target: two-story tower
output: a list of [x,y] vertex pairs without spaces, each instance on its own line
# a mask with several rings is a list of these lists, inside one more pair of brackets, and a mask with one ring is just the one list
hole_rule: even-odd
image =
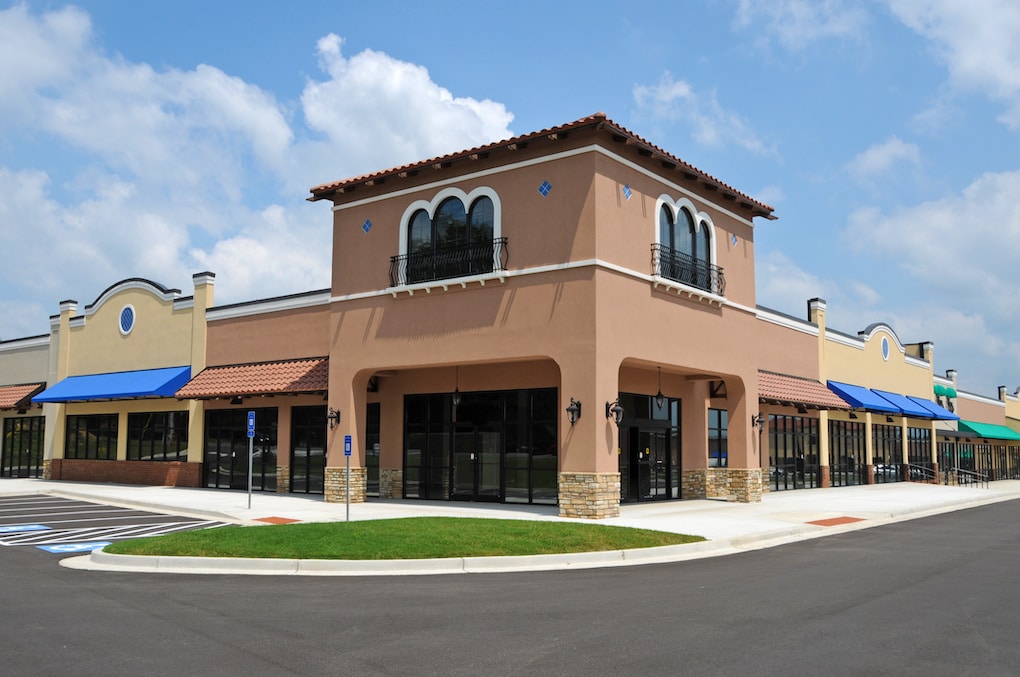
[[758,411],[757,372],[753,342],[755,323],[753,218],[772,218],[772,209],[642,139],[599,113],[567,124],[474,149],[312,188],[310,200],[333,203],[333,259],[329,344],[329,404],[341,417],[330,433],[326,485],[327,500],[343,500],[347,492],[345,439],[349,434],[350,492],[353,501],[370,494],[392,497],[559,504],[561,516],[602,518],[617,515],[621,502],[715,496],[741,501],[759,501],[763,475],[751,419]]

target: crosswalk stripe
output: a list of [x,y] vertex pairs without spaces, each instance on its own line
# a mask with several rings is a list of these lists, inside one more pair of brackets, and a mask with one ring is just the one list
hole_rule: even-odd
[[29,532],[14,534],[0,538],[0,546],[40,545],[84,541],[138,538],[144,536],[157,536],[184,530],[211,528],[225,525],[225,523],[214,521],[200,521],[198,522],[178,522],[138,525],[127,525],[58,530],[49,530],[45,532]]

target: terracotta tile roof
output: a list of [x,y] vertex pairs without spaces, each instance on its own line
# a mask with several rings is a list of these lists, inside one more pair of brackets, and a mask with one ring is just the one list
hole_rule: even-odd
[[607,128],[647,152],[701,179],[711,186],[721,190],[740,202],[742,206],[749,208],[757,215],[772,219],[772,207],[745,194],[660,148],[608,118],[605,113],[600,112],[568,123],[465,150],[396,167],[312,187],[310,201],[327,199],[334,193],[348,186],[373,181],[432,166],[440,166],[484,153],[581,128],[599,126]]
[[818,381],[800,377],[759,370],[758,377],[759,401],[788,405],[799,405],[816,409],[851,409],[850,405]]
[[328,357],[210,367],[206,368],[174,394],[179,399],[206,399],[231,396],[289,394],[326,392],[328,388]]
[[16,409],[22,406],[27,406],[31,404],[30,398],[42,391],[45,387],[45,383],[26,384],[5,386],[0,386],[0,410],[7,409]]

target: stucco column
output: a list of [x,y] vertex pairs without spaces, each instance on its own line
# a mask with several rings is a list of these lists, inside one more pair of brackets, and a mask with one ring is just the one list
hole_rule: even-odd
[[[619,429],[614,420],[606,417],[606,404],[618,399],[620,359],[603,357],[597,361],[594,349],[569,352],[556,356],[561,375],[557,418],[559,431],[558,464],[558,499],[561,516],[599,519],[618,516],[620,508]],[[581,403],[581,417],[571,426],[566,411],[572,399]]]
[[[370,371],[355,372],[348,368],[345,359],[330,360],[329,371],[329,398],[327,413],[332,409],[338,411],[340,419],[332,429],[327,429],[327,441],[324,495],[327,502],[346,502],[349,497],[352,503],[365,501],[367,475],[363,445],[367,399],[366,394]],[[350,477],[348,495],[348,457],[345,453],[345,441],[348,435],[351,440],[351,452],[349,458]]]
[[829,410],[819,410],[818,427],[819,459],[819,486],[823,488],[831,487],[831,466],[828,429],[829,427]]
[[866,484],[875,484],[874,463],[873,417],[871,412],[865,412],[865,453],[866,475]]

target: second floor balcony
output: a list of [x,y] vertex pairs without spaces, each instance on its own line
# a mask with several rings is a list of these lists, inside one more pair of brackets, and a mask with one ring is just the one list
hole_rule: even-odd
[[390,286],[394,287],[505,271],[508,258],[507,238],[502,237],[487,241],[460,245],[444,246],[433,249],[395,256],[390,258]]
[[652,269],[654,275],[721,296],[725,293],[725,279],[722,268],[703,260],[697,259],[688,253],[660,244],[652,244]]

